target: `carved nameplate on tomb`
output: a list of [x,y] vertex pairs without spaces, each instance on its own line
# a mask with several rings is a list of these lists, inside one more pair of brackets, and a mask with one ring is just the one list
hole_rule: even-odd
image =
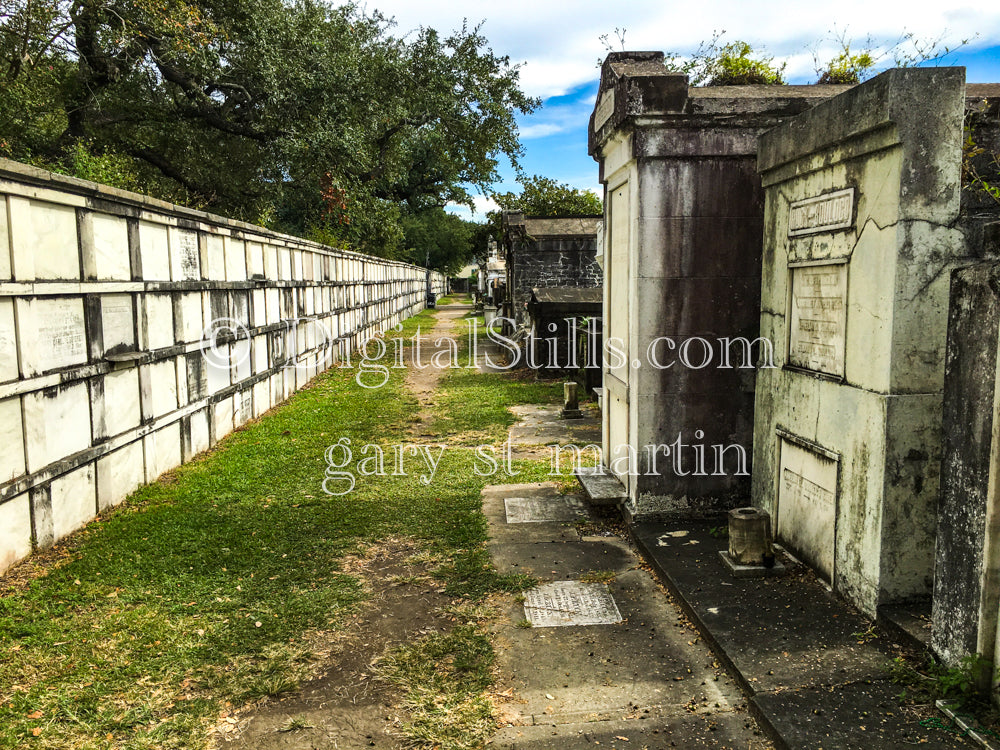
[[792,203],[789,208],[788,237],[795,237],[838,230],[853,226],[854,189],[850,188]]
[[794,267],[790,269],[792,290],[789,343],[789,363],[794,366],[843,377],[845,368],[847,263]]
[[594,114],[594,131],[598,130],[606,123],[613,113],[615,102],[614,89],[609,89],[602,94],[597,103]]
[[621,623],[622,617],[606,584],[575,581],[557,581],[538,586],[526,592],[524,605],[525,617],[533,627],[547,627],[614,624]]
[[526,523],[534,523],[558,521],[562,522],[575,520],[587,513],[581,500],[570,497],[542,498],[528,498],[514,497],[504,499],[507,524]]
[[778,495],[777,532],[779,537],[792,545],[795,550],[830,578],[833,574],[836,509],[838,461],[785,439],[781,439]]
[[246,422],[253,418],[253,391],[249,388],[241,393],[239,397],[239,409],[238,416],[241,424]]

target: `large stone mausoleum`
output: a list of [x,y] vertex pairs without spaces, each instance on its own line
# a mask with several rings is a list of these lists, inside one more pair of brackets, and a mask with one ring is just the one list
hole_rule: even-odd
[[605,357],[603,446],[606,473],[619,479],[621,507],[629,519],[708,515],[750,503],[769,512],[774,538],[807,563],[838,592],[873,617],[892,605],[934,608],[934,650],[952,663],[971,651],[994,659],[1000,596],[997,479],[999,286],[1000,206],[973,182],[980,154],[1000,151],[1000,84],[967,85],[962,68],[895,69],[857,86],[689,87],[685,76],[669,73],[659,52],[625,52],[608,55],[591,124],[591,148],[605,186],[603,335],[625,355]]

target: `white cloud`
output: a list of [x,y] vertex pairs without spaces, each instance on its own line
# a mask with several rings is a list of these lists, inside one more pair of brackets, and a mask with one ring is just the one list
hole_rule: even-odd
[[579,131],[581,122],[586,124],[594,107],[595,97],[590,94],[584,94],[576,98],[570,97],[564,100],[549,99],[541,108],[531,115],[522,119],[520,126],[520,136],[522,140],[530,140],[572,131]]
[[544,137],[564,132],[568,129],[565,125],[554,123],[531,123],[520,127],[519,132],[522,140]]
[[617,47],[614,28],[624,28],[626,48],[689,52],[716,30],[727,29],[726,38],[765,44],[772,55],[789,59],[789,75],[813,76],[812,57],[805,46],[825,39],[834,27],[847,30],[851,38],[861,42],[870,34],[879,39],[896,39],[904,30],[925,38],[935,38],[946,28],[952,41],[979,35],[976,47],[1000,42],[1000,5],[993,0],[974,0],[952,9],[940,1],[916,0],[877,3],[866,0],[842,0],[835,5],[787,1],[709,0],[684,4],[650,0],[611,4],[603,0],[578,0],[574,2],[539,2],[535,0],[510,0],[501,6],[494,1],[470,0],[457,4],[428,0],[371,0],[368,5],[396,17],[401,31],[427,25],[445,32],[461,26],[464,17],[474,24],[484,19],[483,32],[496,52],[509,55],[514,62],[523,61],[522,84],[529,94],[546,97],[562,94],[597,77],[596,61],[607,53],[598,36],[606,33]]
[[470,210],[468,206],[457,204],[450,204],[444,209],[448,212],[468,221],[485,222],[487,212],[500,209],[493,199],[488,196],[477,195],[473,197],[474,210]]

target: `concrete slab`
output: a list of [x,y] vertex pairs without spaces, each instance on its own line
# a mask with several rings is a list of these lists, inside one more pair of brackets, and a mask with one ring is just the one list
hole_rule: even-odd
[[899,707],[896,697],[900,691],[899,686],[885,681],[876,681],[760,694],[752,699],[753,709],[764,724],[772,726],[780,736],[779,746],[790,748],[827,748],[841,750],[900,749],[916,746],[923,748],[971,748],[971,744],[954,733],[935,727],[921,727],[920,722],[923,716]]
[[783,563],[779,560],[775,559],[773,564],[769,567],[762,565],[746,565],[735,562],[731,556],[728,550],[720,550],[719,555],[720,559],[729,571],[732,576],[738,578],[762,578],[783,575],[787,569]]
[[[581,405],[584,416],[579,419],[567,420],[561,416],[562,407],[558,405],[517,405],[509,408],[519,418],[519,422],[510,428],[509,437],[512,445],[563,445],[574,444],[582,449],[588,445],[601,446],[601,415],[592,405]],[[584,457],[592,461],[592,457],[589,453]]]
[[[576,541],[579,537],[573,526],[574,520],[538,522],[527,524],[509,524],[507,507],[508,500],[518,499],[531,502],[543,507],[552,506],[565,508],[572,504],[582,506],[582,499],[575,495],[562,496],[554,486],[548,483],[529,483],[531,484],[508,485],[485,488],[483,494],[483,508],[491,528],[491,544],[500,549],[510,543],[526,544],[531,543]],[[579,517],[586,518],[586,508]]]
[[886,605],[879,607],[877,620],[879,625],[899,639],[903,643],[908,643],[916,649],[930,648],[931,636],[931,604],[928,600],[897,605]]
[[595,582],[569,581],[556,581],[540,585],[526,592],[524,605],[525,619],[534,627],[551,627],[619,624],[623,619],[606,584]]
[[515,706],[521,724],[557,723],[568,724],[598,720],[621,719],[643,713],[681,713],[686,705],[694,711],[711,712],[721,708],[728,710],[743,702],[735,683],[717,668],[717,663],[702,643],[695,643],[691,631],[678,626],[678,612],[668,605],[646,572],[635,570],[620,574],[609,587],[624,620],[616,625],[556,627],[515,627],[523,621],[523,607],[511,609],[511,627],[505,638],[510,643],[500,650],[501,671],[520,700]]
[[507,524],[518,523],[533,523],[573,521],[586,516],[586,511],[581,501],[576,496],[565,496],[547,501],[536,498],[513,497],[504,499],[506,518]]
[[574,472],[584,491],[593,505],[603,506],[608,505],[616,505],[627,499],[627,493],[621,482],[613,474],[599,473],[591,468],[583,468]]
[[718,750],[746,750],[765,746],[762,739],[748,741],[747,734],[753,732],[745,714],[736,712],[718,713],[707,716],[687,714],[665,717],[640,712],[634,718],[614,721],[593,721],[575,724],[546,724],[505,728],[495,735],[489,746],[507,750],[578,750],[598,748],[629,750],[636,748],[714,748]]
[[751,708],[762,727],[781,748],[902,748],[917,744],[930,748],[968,747],[952,734],[919,724],[927,715],[926,707],[902,708],[896,700],[901,689],[888,680],[887,666],[892,658],[891,644],[872,630],[870,621],[828,590],[808,569],[787,557],[784,562],[789,569],[784,578],[738,579],[729,575],[717,553],[726,546],[726,540],[709,534],[710,522],[689,522],[636,524],[631,532],[643,554],[674,594],[711,647],[751,697]]
[[577,534],[577,540],[567,539],[555,542],[532,542],[521,544],[507,540],[503,545],[491,544],[490,551],[494,564],[501,573],[523,573],[532,575],[543,581],[575,579],[588,573],[622,572],[638,563],[626,545],[618,540],[610,539],[606,541],[581,543]]
[[690,522],[666,524],[658,523],[637,524],[632,530],[637,543],[652,565],[678,595],[701,629],[713,641],[743,679],[749,691],[758,692],[820,684],[879,679],[892,655],[880,643],[854,635],[869,630],[869,621],[820,585],[807,569],[785,560],[790,569],[784,577],[761,579],[735,579],[727,572],[717,554],[728,542],[709,533],[709,523]]

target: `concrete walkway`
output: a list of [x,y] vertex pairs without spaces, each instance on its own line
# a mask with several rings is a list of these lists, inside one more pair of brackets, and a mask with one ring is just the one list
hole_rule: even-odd
[[[491,486],[484,490],[484,509],[490,524],[492,558],[499,571],[530,573],[545,584],[512,607],[498,639],[503,691],[512,697],[506,708],[508,725],[495,736],[490,747],[526,750],[593,748],[763,748],[770,747],[748,713],[742,693],[676,606],[672,603],[624,540],[614,536],[587,536],[589,513],[580,495],[561,496],[551,483]],[[604,619],[606,624],[571,624],[575,621],[593,622]]]

